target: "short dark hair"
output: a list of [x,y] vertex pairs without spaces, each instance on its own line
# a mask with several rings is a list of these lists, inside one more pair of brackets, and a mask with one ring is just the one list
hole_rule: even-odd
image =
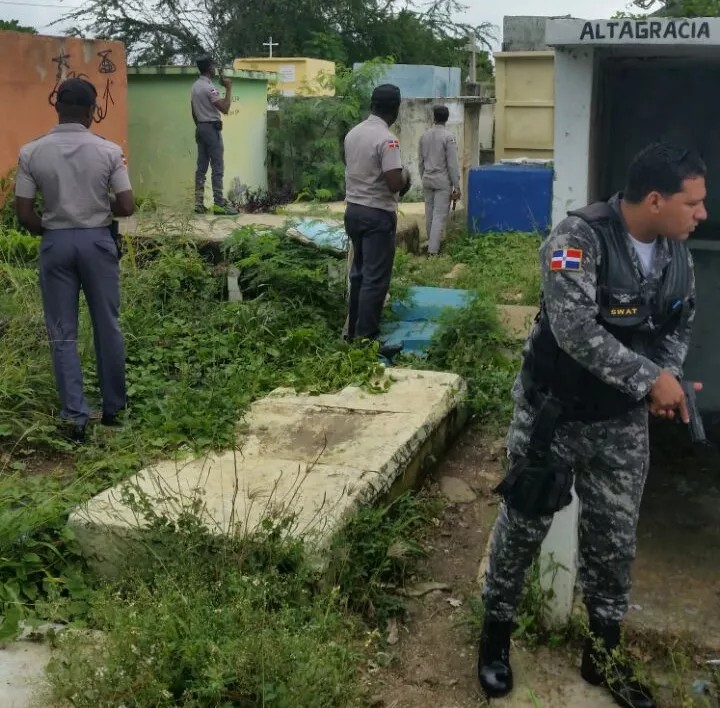
[[653,143],[642,150],[634,157],[628,170],[623,198],[630,203],[640,203],[650,192],[657,192],[668,197],[682,191],[684,180],[705,176],[707,172],[706,165],[698,154],[690,150],[659,143]]
[[65,106],[94,107],[97,99],[97,91],[94,85],[89,81],[83,78],[71,78],[62,82],[58,88],[56,103]]
[[55,108],[58,115],[64,120],[83,120],[94,111],[97,99],[97,90],[91,82],[82,78],[74,78],[64,81],[57,90]]
[[383,84],[378,86],[373,90],[371,98],[371,110],[383,113],[388,113],[400,107],[401,102],[401,95],[400,90],[397,86],[390,84]]
[[207,55],[200,57],[196,60],[196,64],[198,69],[201,74],[206,74],[215,64],[215,62],[211,56]]
[[433,107],[433,112],[434,120],[439,123],[446,123],[449,118],[449,110],[447,106],[443,105],[437,105]]

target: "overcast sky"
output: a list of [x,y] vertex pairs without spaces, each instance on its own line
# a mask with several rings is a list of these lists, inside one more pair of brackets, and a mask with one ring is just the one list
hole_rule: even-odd
[[[560,15],[571,14],[585,18],[596,19],[608,18],[616,11],[626,9],[629,0],[505,0],[501,2],[480,0],[465,0],[465,4],[472,7],[463,19],[474,24],[489,22],[497,26],[498,49],[502,36],[502,23],[504,15]],[[44,33],[62,33],[49,27],[51,22],[66,13],[65,9],[81,4],[81,0],[0,0],[0,19],[17,19],[23,24],[32,25]]]

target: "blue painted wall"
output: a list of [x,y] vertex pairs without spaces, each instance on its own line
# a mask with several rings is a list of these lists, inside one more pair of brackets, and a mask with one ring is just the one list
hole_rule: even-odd
[[[461,69],[456,67],[443,67],[416,65],[395,64],[378,80],[376,84],[390,83],[399,86],[403,98],[444,98],[461,96]],[[353,67],[354,70],[363,65],[357,62]]]

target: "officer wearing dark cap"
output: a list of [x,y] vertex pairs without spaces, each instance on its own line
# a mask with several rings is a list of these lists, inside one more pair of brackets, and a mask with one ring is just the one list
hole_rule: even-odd
[[[353,248],[353,260],[350,272],[350,292],[347,336],[349,340],[379,340],[381,314],[390,284],[394,259],[398,201],[410,188],[410,175],[403,167],[398,138],[388,129],[397,121],[401,99],[400,90],[395,85],[385,84],[375,88],[371,100],[371,115],[363,122],[351,130],[345,138],[346,200],[345,226]],[[397,353],[397,348],[380,348],[381,354],[391,356]]]
[[[123,338],[118,325],[119,305],[119,251],[111,229],[113,216],[130,216],[134,210],[134,202],[125,159],[121,147],[90,132],[96,107],[97,94],[94,85],[83,79],[69,79],[58,88],[56,107],[59,123],[47,134],[24,146],[20,152],[16,183],[16,208],[19,221],[27,230],[43,236],[40,248],[40,283],[54,369],[62,406],[60,416],[71,424],[72,438],[82,441],[91,410],[84,395],[81,366],[77,348],[79,292],[84,292],[92,319],[97,367],[103,405],[103,425],[118,425],[118,415],[126,406]],[[43,197],[42,216],[34,212],[35,198],[38,191]]]
[[214,203],[213,214],[234,215],[238,212],[227,204],[223,192],[224,164],[224,146],[222,136],[222,123],[221,114],[228,114],[231,106],[232,98],[232,83],[229,77],[222,77],[221,81],[225,89],[225,96],[221,98],[219,92],[212,83],[212,79],[216,74],[216,64],[210,56],[202,56],[196,62],[200,75],[193,85],[191,92],[191,112],[196,126],[197,162],[195,181],[195,212],[206,213],[204,202],[204,190],[207,171],[210,165],[212,172],[212,184]]

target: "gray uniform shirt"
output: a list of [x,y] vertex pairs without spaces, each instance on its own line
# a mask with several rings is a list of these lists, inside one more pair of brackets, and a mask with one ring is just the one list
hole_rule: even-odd
[[191,90],[191,105],[193,114],[197,122],[216,122],[221,121],[221,114],[215,105],[215,102],[221,99],[219,91],[208,77],[204,76],[200,76],[194,83]]
[[457,143],[453,133],[443,126],[436,125],[422,135],[419,145],[419,170],[423,183],[423,187],[427,189],[460,189],[460,174],[458,162]]
[[58,124],[47,134],[24,146],[20,152],[15,191],[17,197],[33,199],[38,191],[43,195],[42,225],[46,229],[100,228],[110,225],[112,218],[108,189],[117,194],[131,189],[126,162],[120,146],[94,134],[79,123]]
[[349,132],[345,139],[346,183],[346,202],[376,208],[395,213],[398,205],[399,195],[391,191],[383,174],[396,169],[403,169],[399,142],[386,123],[379,117],[371,115],[368,119],[358,125]]

